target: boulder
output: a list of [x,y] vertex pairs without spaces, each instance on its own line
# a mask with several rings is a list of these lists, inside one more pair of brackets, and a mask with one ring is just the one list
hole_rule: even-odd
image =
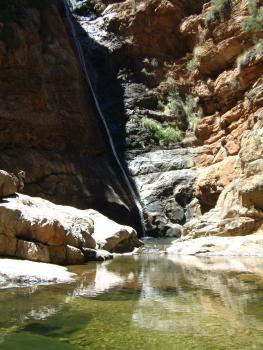
[[109,260],[113,258],[113,254],[112,254],[105,250],[99,249],[98,250],[89,248],[83,248],[83,251],[86,261],[102,261]]
[[182,226],[178,224],[170,224],[170,225],[167,230],[165,236],[168,237],[173,237],[180,238],[182,234]]
[[[71,207],[56,205],[44,199],[31,197],[18,193],[15,197],[7,198],[0,205],[0,256],[18,257],[18,258],[49,263],[74,265],[83,263],[92,260],[107,260],[113,256],[108,252],[128,252],[143,244],[137,238],[136,231],[130,227],[117,224],[101,214],[93,210],[81,210]],[[108,251],[97,251],[95,248],[103,249]]]
[[120,225],[113,221],[109,219],[105,216],[93,210],[88,210],[89,217],[93,220],[94,224],[94,229],[93,238],[95,239],[98,248],[111,252],[111,253],[116,252],[116,253],[131,252],[135,247],[139,247],[143,245],[143,244],[137,237],[136,231],[132,228],[128,226],[124,226]]
[[17,193],[18,185],[18,179],[13,175],[3,170],[0,170],[0,198],[6,197],[15,194],[16,191]]

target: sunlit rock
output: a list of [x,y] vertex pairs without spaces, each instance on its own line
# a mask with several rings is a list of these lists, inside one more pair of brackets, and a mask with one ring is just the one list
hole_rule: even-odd
[[94,222],[94,232],[92,236],[95,240],[98,248],[111,252],[121,253],[126,252],[132,251],[134,248],[142,246],[143,244],[137,237],[136,231],[132,228],[128,226],[124,226],[117,223],[111,220],[105,216],[93,210],[88,210],[89,216]]
[[1,277],[0,282],[0,287],[3,288],[19,286],[35,284],[58,283],[73,282],[75,274],[70,272],[64,267],[59,266],[55,265],[36,262],[26,261],[7,259],[0,259],[0,273]]

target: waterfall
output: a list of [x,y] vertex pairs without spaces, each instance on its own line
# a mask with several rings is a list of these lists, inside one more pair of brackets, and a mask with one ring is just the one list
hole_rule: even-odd
[[141,236],[145,236],[145,228],[144,223],[143,212],[141,204],[135,192],[125,171],[122,165],[117,153],[108,127],[106,121],[104,117],[90,79],[86,65],[86,63],[82,49],[81,44],[76,33],[74,25],[72,21],[72,14],[70,10],[73,10],[76,5],[76,0],[63,0],[65,11],[66,17],[72,36],[76,51],[84,76],[92,95],[93,99],[95,103],[97,114],[101,121],[104,128],[107,139],[110,146],[110,150],[119,169],[125,184],[134,203],[137,210],[140,220],[140,224]]

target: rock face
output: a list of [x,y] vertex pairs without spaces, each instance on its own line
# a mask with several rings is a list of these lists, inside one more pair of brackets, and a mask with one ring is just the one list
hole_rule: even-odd
[[[206,235],[245,235],[258,231],[262,224],[262,188],[263,110],[262,1],[251,0],[252,5],[240,0],[228,2],[223,0],[218,7],[208,1],[164,0],[108,1],[77,1],[71,3],[77,8],[74,24],[83,51],[89,74],[119,156],[141,198],[147,231],[151,235],[182,235],[184,239]],[[134,207],[114,161],[107,153],[108,145],[97,117],[91,97],[87,91],[57,3],[43,2],[41,6],[28,3],[21,9],[23,16],[16,18],[18,2],[14,1],[14,7],[7,6],[2,17],[0,53],[2,81],[0,88],[2,103],[0,144],[5,151],[0,155],[0,165],[9,170],[25,169],[29,175],[25,188],[26,193],[41,196],[59,203],[75,205],[81,208],[93,207],[123,224],[134,225]],[[73,259],[76,252],[70,251]]]
[[[58,204],[71,205],[82,209],[91,207],[102,212],[124,224],[138,223],[138,213],[116,162],[109,149],[109,142],[104,129],[99,120],[92,96],[83,76],[64,18],[62,1],[49,1],[13,0],[1,2],[0,9],[0,126],[1,130],[0,141],[0,167],[16,174],[20,168],[25,170],[27,174],[24,192],[29,195],[42,197]],[[6,186],[4,194],[11,194]]]
[[[102,1],[105,11],[90,18],[88,13],[82,12],[82,17],[76,17],[79,26],[79,36],[93,74],[93,82],[104,111],[118,151],[127,167],[140,195],[144,209],[147,233],[154,235],[177,235],[181,231],[184,239],[209,235],[233,236],[250,234],[259,230],[262,224],[262,197],[263,101],[262,96],[263,86],[262,43],[263,37],[261,21],[262,1],[254,2],[253,10],[246,2],[240,0],[217,7],[209,2],[140,0],[136,1]],[[181,129],[183,136],[180,142],[164,142],[156,138],[146,124],[144,119],[160,123],[164,128],[168,125]]]
[[12,175],[5,171],[1,170],[0,171],[0,198],[6,197],[14,194],[18,189],[18,179],[13,175]]
[[182,226],[186,221],[186,206],[190,203],[193,198],[193,186],[198,174],[198,170],[193,168],[193,152],[178,148],[173,150],[161,150],[144,153],[134,157],[131,161],[128,162],[130,173],[133,177],[141,197],[145,212],[145,217],[147,233],[155,236],[162,235],[173,236],[177,237],[180,236]]
[[90,253],[98,248],[106,250],[109,252],[128,252],[143,244],[138,240],[136,232],[130,227],[117,224],[97,212],[93,210],[81,210],[71,207],[56,205],[44,199],[31,197],[17,193],[16,196],[3,199],[0,205],[0,256],[15,257],[29,260],[66,265],[81,264],[89,260],[105,260],[111,258],[112,256],[103,251],[96,251],[95,255]]

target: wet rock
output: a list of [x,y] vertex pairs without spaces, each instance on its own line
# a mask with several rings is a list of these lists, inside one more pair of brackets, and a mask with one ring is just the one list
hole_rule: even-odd
[[83,248],[83,251],[85,258],[86,261],[102,261],[109,260],[113,258],[113,254],[112,254],[105,250],[99,249]]
[[180,238],[182,234],[183,227],[181,225],[177,224],[170,224],[168,227],[168,228],[165,234],[166,237],[171,237]]
[[[169,228],[171,223],[176,223],[183,224],[185,221],[185,213],[182,205],[185,204],[193,198],[193,185],[197,176],[197,170],[191,169],[181,169],[179,170],[173,170],[161,172],[154,172],[147,175],[140,175],[135,177],[136,184],[140,193],[144,209],[150,219],[148,221],[148,230],[153,234],[165,235],[165,233]],[[186,192],[189,194],[185,198],[186,203],[179,204],[176,199],[177,195],[180,199],[182,197],[178,194]]]

